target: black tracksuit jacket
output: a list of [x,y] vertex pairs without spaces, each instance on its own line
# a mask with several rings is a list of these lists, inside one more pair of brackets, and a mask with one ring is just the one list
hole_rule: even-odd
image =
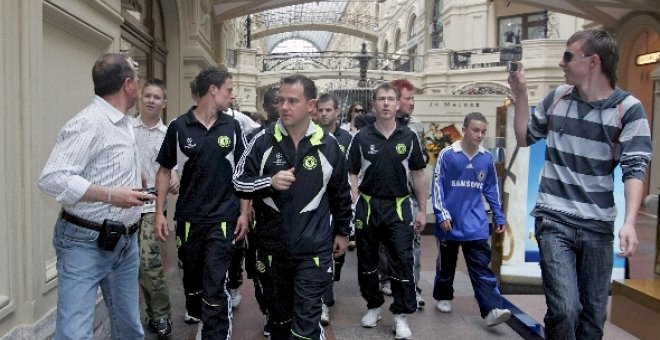
[[[235,188],[239,197],[252,199],[257,221],[255,229],[257,240],[257,248],[271,253],[298,257],[326,252],[331,253],[334,235],[348,236],[350,232],[351,202],[345,157],[335,138],[329,135],[318,125],[311,123],[305,136],[300,142],[297,149],[279,121],[260,132],[252,139],[238,163],[233,179]],[[294,168],[295,181],[288,190],[278,191],[272,188],[271,179],[277,172]]]

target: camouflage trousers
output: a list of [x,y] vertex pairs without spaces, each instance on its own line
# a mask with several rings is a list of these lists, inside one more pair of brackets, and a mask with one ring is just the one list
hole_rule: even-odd
[[147,315],[153,319],[170,318],[170,302],[168,288],[165,278],[163,264],[161,258],[159,241],[156,239],[154,231],[155,217],[155,213],[143,213],[140,222],[140,235],[139,240],[140,254],[139,282],[145,301]]

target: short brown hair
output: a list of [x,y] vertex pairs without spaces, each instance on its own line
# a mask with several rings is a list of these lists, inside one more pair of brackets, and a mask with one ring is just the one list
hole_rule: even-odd
[[609,81],[610,86],[614,88],[616,85],[617,77],[616,73],[619,59],[617,42],[613,36],[606,31],[597,29],[592,29],[575,32],[567,41],[567,46],[577,42],[583,42],[582,51],[585,55],[598,55],[601,61],[602,71]]

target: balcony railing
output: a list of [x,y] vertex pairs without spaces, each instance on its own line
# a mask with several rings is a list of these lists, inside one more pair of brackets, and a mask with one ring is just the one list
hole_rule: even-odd
[[505,47],[475,49],[471,50],[451,51],[449,63],[451,70],[487,68],[501,66],[505,66],[508,61],[519,61],[522,57],[522,47],[520,46]]
[[368,53],[364,54],[355,52],[328,51],[326,52],[292,53],[270,54],[261,54],[257,55],[257,63],[260,67],[262,72],[275,71],[298,71],[314,69],[341,70],[359,70],[360,66],[360,60],[366,58],[367,62],[367,70],[376,71],[386,71],[419,72],[423,71],[423,57],[419,55],[398,54],[388,53]]
[[271,10],[258,15],[254,15],[252,20],[255,26],[256,31],[261,31],[272,27],[293,25],[296,24],[326,24],[343,25],[363,30],[376,30],[378,27],[378,18],[370,15],[357,13],[331,12],[315,12],[293,13],[289,11],[279,11]]

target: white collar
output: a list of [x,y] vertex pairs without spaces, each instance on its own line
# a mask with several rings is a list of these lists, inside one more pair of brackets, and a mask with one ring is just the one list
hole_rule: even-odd
[[141,114],[139,116],[133,119],[133,127],[144,127],[149,130],[153,129],[157,129],[161,131],[162,132],[166,133],[167,129],[167,127],[163,124],[161,119],[159,117],[159,119],[156,125],[152,127],[147,127],[144,123],[141,118]]
[[101,106],[106,110],[101,110],[110,120],[114,124],[115,124],[125,118],[129,117],[120,111],[115,107],[111,105],[111,104],[101,97],[97,95],[94,96],[94,101],[97,105]]
[[[461,152],[465,153],[465,152],[462,148],[460,139],[451,145],[453,151],[457,153]],[[476,153],[485,153],[487,150],[481,145],[479,145],[478,152]]]

